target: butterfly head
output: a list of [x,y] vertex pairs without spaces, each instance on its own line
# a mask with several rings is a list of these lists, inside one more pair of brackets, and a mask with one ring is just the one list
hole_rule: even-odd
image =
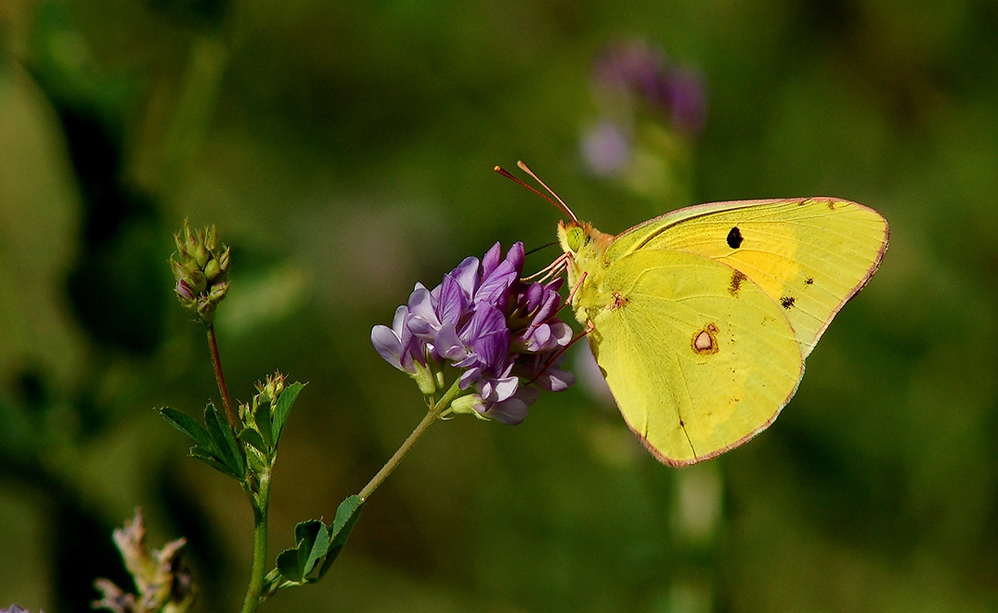
[[591,236],[592,228],[590,224],[584,222],[570,221],[559,221],[558,228],[558,234],[559,242],[564,252],[574,258],[592,241]]
[[603,233],[593,227],[590,223],[571,220],[567,221],[562,220],[558,225],[558,234],[559,242],[564,252],[574,260],[586,260],[597,257],[612,242],[613,237]]
[[584,279],[586,284],[597,283],[605,267],[600,260],[605,249],[613,240],[613,236],[605,234],[594,228],[589,222],[568,221],[560,221],[558,225],[558,239],[567,260],[566,268],[569,285],[574,288]]

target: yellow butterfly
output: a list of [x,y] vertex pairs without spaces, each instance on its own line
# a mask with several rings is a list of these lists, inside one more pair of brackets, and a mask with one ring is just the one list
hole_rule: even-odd
[[823,197],[712,203],[676,210],[611,237],[578,220],[558,198],[571,220],[559,222],[558,231],[576,318],[587,327],[590,346],[627,424],[659,461],[677,467],[710,459],[748,441],[771,424],[796,391],[804,370],[804,361],[841,307],[866,285],[879,266],[888,244],[889,223],[876,211],[851,201]]

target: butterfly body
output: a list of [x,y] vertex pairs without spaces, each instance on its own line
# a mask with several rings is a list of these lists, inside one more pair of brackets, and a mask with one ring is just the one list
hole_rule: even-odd
[[770,425],[793,395],[803,374],[805,360],[836,313],[875,273],[886,249],[889,231],[886,220],[870,208],[832,197],[705,204],[669,213],[614,236],[600,232],[589,224],[572,221],[559,223],[558,237],[568,259],[567,271],[576,318],[588,327],[590,346],[628,425],[659,460],[678,467],[708,459],[743,443]]

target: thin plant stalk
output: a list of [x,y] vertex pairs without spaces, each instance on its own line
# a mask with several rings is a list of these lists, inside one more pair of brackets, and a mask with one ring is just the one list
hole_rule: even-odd
[[365,501],[384,480],[389,476],[430,425],[436,421],[450,405],[451,402],[460,390],[457,380],[437,402],[430,407],[427,413],[395,453],[382,468],[359,493],[359,498]]
[[212,363],[218,387],[227,419],[234,432],[238,432],[240,428],[238,419],[232,404],[231,400],[224,377],[215,335],[213,325],[209,323],[206,327],[208,341]]
[[252,565],[250,579],[241,613],[254,613],[263,601],[262,597],[268,561],[267,552],[268,530],[268,519],[270,487],[270,470],[268,469],[261,476],[259,487],[259,493],[255,495],[247,490],[254,512],[254,539]]

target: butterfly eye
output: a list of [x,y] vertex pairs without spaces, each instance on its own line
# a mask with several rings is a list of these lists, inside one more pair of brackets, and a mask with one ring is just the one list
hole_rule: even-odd
[[583,228],[576,226],[571,228],[567,235],[567,242],[570,249],[573,253],[577,253],[581,249],[588,243],[590,238]]

